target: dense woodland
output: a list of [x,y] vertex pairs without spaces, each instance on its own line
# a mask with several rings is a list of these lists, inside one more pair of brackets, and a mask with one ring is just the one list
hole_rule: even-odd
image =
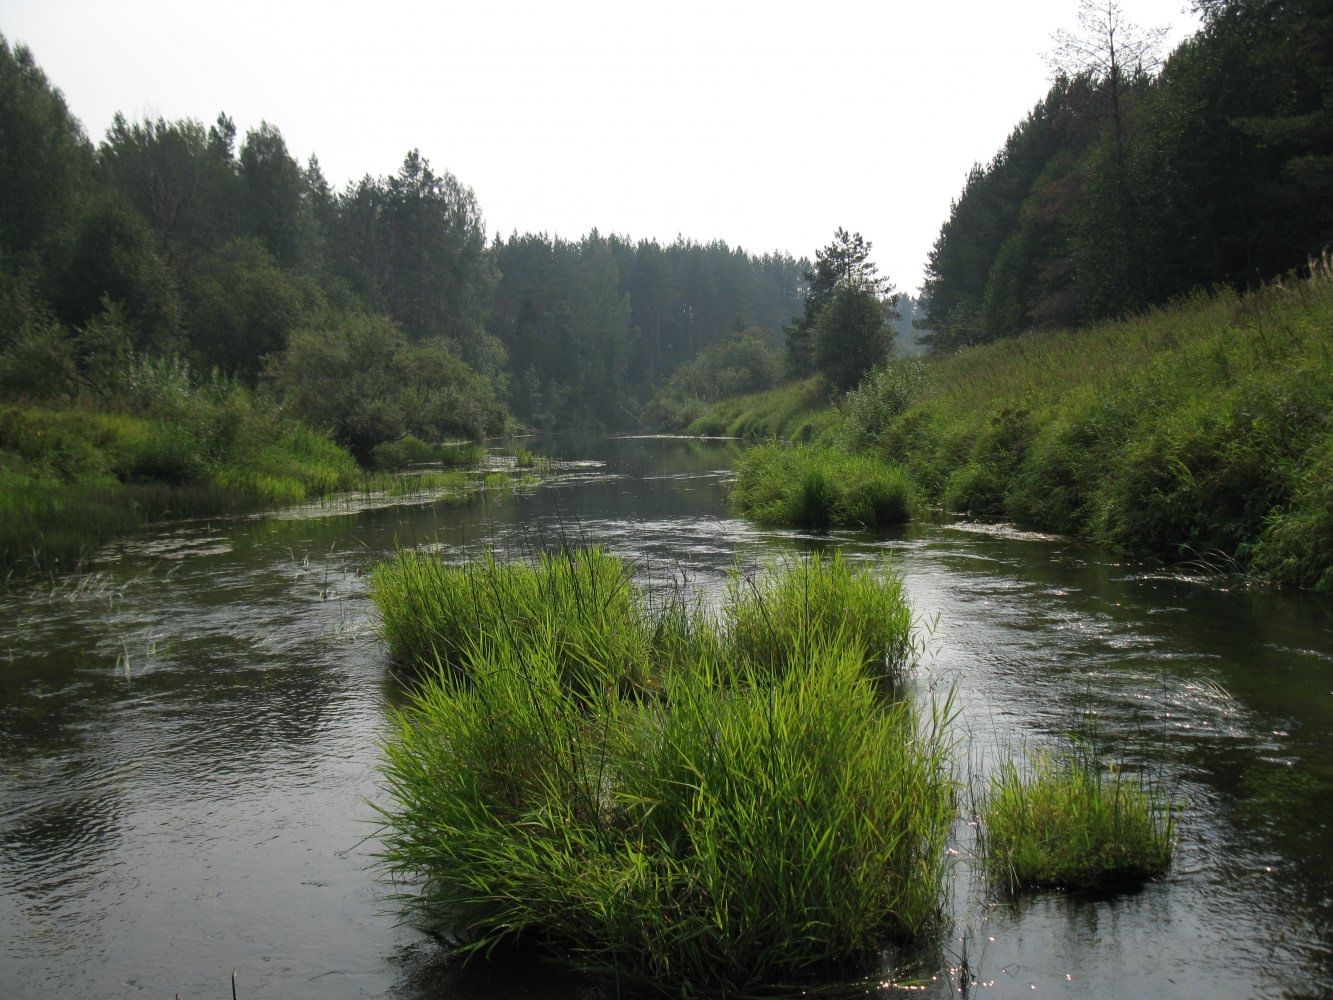
[[0,40],[0,376],[9,397],[112,399],[132,357],[166,357],[276,395],[298,417],[326,427],[357,453],[408,432],[430,438],[498,432],[511,411],[520,421],[548,427],[581,423],[633,426],[656,384],[734,329],[756,329],[771,349],[780,345],[782,324],[800,308],[806,263],[784,255],[756,256],[723,243],[659,242],[591,233],[576,242],[537,234],[489,240],[480,207],[470,189],[411,150],[393,177],[366,177],[334,192],[314,156],[302,167],[289,151],[278,128],[265,123],[241,137],[231,119],[132,122],[120,117],[94,146],[26,48]]
[[937,351],[983,343],[1029,330],[1069,327],[1132,313],[1204,287],[1251,287],[1298,266],[1333,242],[1333,7],[1324,0],[1195,0],[1205,25],[1156,68],[1152,33],[1104,16],[1113,5],[1095,4],[1100,20],[1066,45],[1063,70],[1046,96],[1014,130],[994,159],[973,169],[930,255],[924,293],[926,315]]

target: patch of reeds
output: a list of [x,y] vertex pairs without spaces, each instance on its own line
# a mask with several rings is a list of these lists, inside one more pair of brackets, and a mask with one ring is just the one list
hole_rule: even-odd
[[817,528],[881,526],[909,521],[915,503],[911,479],[898,467],[888,466],[872,456],[846,453],[832,447],[770,443],[749,449],[739,462],[731,499],[739,511],[764,524]]
[[829,556],[816,552],[803,559],[787,558],[757,576],[735,571],[730,581],[728,600],[724,608],[726,633],[738,655],[765,669],[782,673],[803,653],[806,637],[813,635],[835,639],[839,647],[858,657],[867,676],[892,684],[901,678],[914,654],[911,611],[904,594],[902,577],[883,565],[855,565],[836,550]]
[[1075,890],[1102,889],[1134,885],[1165,874],[1170,865],[1175,843],[1175,823],[1169,801],[1141,780],[1121,771],[1104,769],[1095,758],[1082,752],[1056,756],[1038,755],[1026,770],[1013,763],[1005,763],[994,777],[983,810],[983,854],[992,877],[1006,889],[1056,887]]
[[[516,937],[537,944],[558,961],[623,983],[660,990],[742,992],[828,973],[928,932],[940,914],[945,841],[955,808],[946,732],[947,704],[925,718],[912,701],[886,699],[850,629],[825,614],[784,613],[784,670],[764,660],[774,633],[753,638],[757,601],[793,601],[797,590],[863,588],[866,580],[837,564],[775,566],[751,589],[737,579],[719,622],[681,596],[653,605],[629,582],[628,567],[602,552],[560,553],[518,566],[488,560],[447,568],[436,555],[405,554],[376,574],[375,593],[392,644],[407,631],[417,637],[397,649],[444,666],[427,675],[387,743],[384,773],[391,802],[384,810],[384,860],[390,872],[415,884],[410,901],[420,918],[452,934],[463,951],[480,951]],[[627,659],[642,671],[647,683],[621,684]],[[784,578],[809,575],[799,587]],[[910,629],[903,612],[890,619]]]
[[520,651],[548,647],[567,677],[578,677],[583,688],[620,680],[643,681],[649,672],[652,630],[641,594],[632,586],[630,569],[619,560],[595,547],[544,554],[532,562],[500,562],[492,555],[462,564],[448,564],[437,554],[405,550],[373,571],[371,593],[381,615],[384,636],[395,659],[421,670],[440,664],[464,676],[470,673],[480,649],[506,644]]

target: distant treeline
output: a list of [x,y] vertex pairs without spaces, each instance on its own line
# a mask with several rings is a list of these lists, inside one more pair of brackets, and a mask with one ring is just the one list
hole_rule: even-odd
[[[94,146],[26,49],[0,39],[0,392],[11,399],[108,398],[118,391],[107,377],[129,354],[177,358],[273,393],[294,415],[324,426],[359,453],[408,432],[427,438],[482,435],[503,429],[510,408],[521,420],[551,425],[575,422],[630,423],[659,381],[737,326],[757,327],[772,347],[781,340],[781,324],[800,308],[806,262],[786,256],[755,256],[722,243],[634,241],[592,233],[577,242],[529,235],[490,242],[473,191],[411,150],[394,176],[364,178],[335,192],[313,156],[304,167],[291,155],[279,130],[266,122],[241,137],[226,114],[214,122],[116,119],[100,143]],[[341,384],[355,372],[356,392]]]
[[1333,5],[1326,0],[1195,0],[1204,28],[1177,48],[1155,76],[1133,32],[1079,39],[1083,67],[1062,75],[989,164],[975,166],[929,257],[924,306],[934,348],[945,350],[1010,336],[1024,330],[1070,327],[1134,312],[1204,286],[1251,286],[1303,264],[1333,242]]

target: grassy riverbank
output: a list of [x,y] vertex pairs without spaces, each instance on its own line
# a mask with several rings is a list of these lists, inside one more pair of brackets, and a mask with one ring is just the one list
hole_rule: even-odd
[[955,810],[943,709],[930,719],[882,686],[910,651],[910,616],[896,576],[825,560],[791,563],[753,581],[735,579],[721,620],[704,614],[684,595],[654,600],[632,583],[629,566],[596,551],[550,555],[533,564],[445,564],[436,556],[408,552],[376,571],[374,590],[392,650],[426,677],[387,745],[386,864],[422,888],[413,901],[421,917],[481,951],[512,937],[538,944],[558,961],[626,983],[679,994],[682,989],[737,991],[813,977],[875,955],[885,944],[918,940],[940,917],[945,840]]
[[154,520],[225,512],[292,503],[356,485],[362,474],[348,452],[314,431],[236,398],[218,407],[186,414],[142,413],[75,408],[9,406],[0,409],[0,525],[0,570],[59,569],[79,563],[111,538]]
[[[830,469],[849,445],[907,472],[919,494],[951,511],[1084,536],[1134,553],[1246,572],[1277,584],[1333,591],[1333,278],[1325,266],[1314,277],[1241,295],[1224,291],[1086,330],[1030,334],[928,361],[909,396],[867,385],[886,398],[847,399],[839,407],[784,417],[785,426],[820,426]],[[757,461],[744,468],[737,492],[741,501],[770,470]]]

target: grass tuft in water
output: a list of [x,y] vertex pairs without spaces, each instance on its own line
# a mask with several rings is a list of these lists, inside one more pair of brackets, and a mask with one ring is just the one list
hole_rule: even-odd
[[734,571],[725,608],[727,631],[739,656],[767,670],[782,673],[800,656],[809,635],[835,638],[839,647],[858,657],[867,676],[892,683],[900,680],[914,655],[911,611],[904,594],[902,578],[885,565],[856,566],[836,551],[829,557],[816,552],[804,559],[790,558],[773,564],[758,577]]
[[[780,672],[754,654],[762,648],[737,622],[753,620],[759,600],[785,601],[798,591],[868,584],[833,560],[809,569],[776,567],[744,597],[735,582],[720,625],[678,594],[655,607],[629,583],[628,567],[600,552],[550,555],[534,563],[507,566],[491,559],[447,568],[434,556],[404,554],[376,575],[375,595],[391,638],[404,632],[399,616],[424,588],[436,595],[430,611],[416,611],[415,649],[454,651],[424,680],[387,743],[384,773],[392,804],[383,811],[386,866],[420,888],[409,898],[418,915],[463,941],[463,951],[483,951],[512,938],[535,942],[558,961],[620,982],[675,993],[692,990],[736,993],[828,973],[926,933],[939,920],[946,836],[954,813],[955,790],[945,734],[949,705],[925,719],[911,701],[890,701],[866,670],[866,653],[826,614],[777,615],[791,643]],[[623,676],[626,642],[651,684],[586,683]],[[601,591],[598,613],[584,601],[595,580]]]
[[732,500],[739,511],[765,524],[820,528],[835,526],[861,527],[895,524],[910,520],[914,504],[911,479],[901,470],[867,455],[849,455],[835,448],[809,445],[793,446],[771,443],[750,448],[739,462]]
[[1011,890],[1030,888],[1102,889],[1137,884],[1165,874],[1170,865],[1175,843],[1175,824],[1169,802],[1141,781],[1120,772],[1108,773],[1091,757],[1076,755],[1055,756],[1037,756],[1026,773],[1013,763],[1005,764],[993,780],[984,811],[984,857],[993,878]]

